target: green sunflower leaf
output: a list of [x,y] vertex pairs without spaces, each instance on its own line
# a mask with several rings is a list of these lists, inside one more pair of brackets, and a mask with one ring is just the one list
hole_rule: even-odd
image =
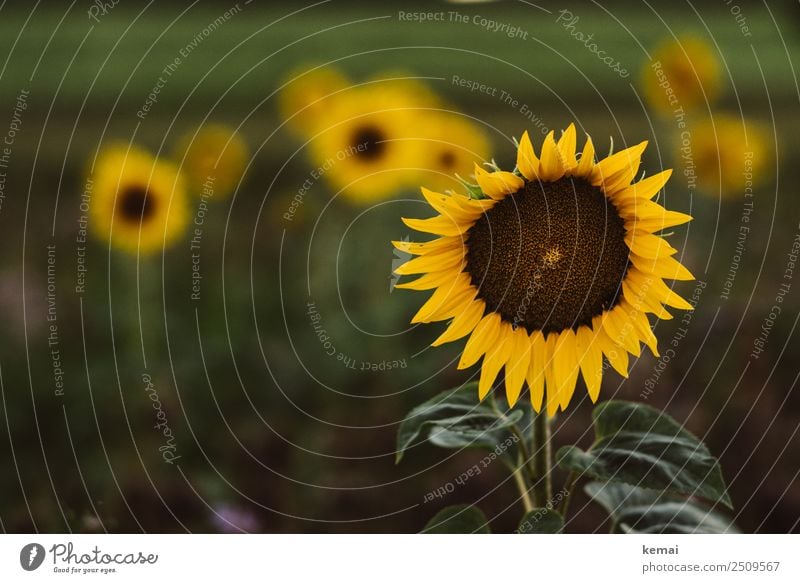
[[614,521],[615,531],[630,533],[682,534],[695,533],[715,534],[720,533],[735,533],[739,531],[726,516],[707,507],[700,501],[667,493],[648,490],[626,484],[606,482],[591,482],[584,488],[587,494],[606,509]]
[[491,532],[488,525],[488,520],[485,515],[479,508],[469,505],[456,505],[447,507],[439,511],[427,524],[421,532],[427,534],[453,534],[472,533],[487,534]]
[[438,447],[453,449],[468,447],[494,449],[499,455],[511,449],[515,441],[507,428],[515,424],[523,418],[524,412],[520,409],[504,413],[493,407],[489,399],[479,402],[477,383],[469,383],[459,388],[443,392],[411,410],[398,429],[396,462],[400,461],[409,447],[418,441],[425,440]]
[[556,458],[559,465],[565,469],[603,481],[619,482],[639,487],[679,493],[702,498],[732,507],[718,460],[711,455],[706,445],[666,414],[646,405],[621,401],[609,401],[596,407],[593,414],[596,439],[594,444],[585,452],[576,447],[570,446],[559,449]]
[[522,519],[517,530],[518,534],[554,534],[562,532],[564,527],[564,522],[562,517],[559,513],[552,509],[546,508],[535,508],[525,514]]

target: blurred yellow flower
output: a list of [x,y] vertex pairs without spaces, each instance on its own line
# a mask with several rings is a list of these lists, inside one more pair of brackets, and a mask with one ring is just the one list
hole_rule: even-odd
[[184,180],[174,164],[157,160],[145,150],[125,144],[116,144],[101,151],[96,160],[91,178],[94,184],[90,209],[89,226],[94,235],[120,249],[132,253],[148,254],[169,246],[183,233],[188,222],[186,191]]
[[454,175],[465,177],[470,175],[476,162],[482,164],[490,159],[490,149],[489,140],[481,128],[469,120],[454,113],[447,112],[425,115],[420,120],[420,132],[421,140],[418,146],[423,153],[422,158],[423,164],[421,182],[433,190],[445,190],[459,187],[460,183]]
[[[769,146],[768,134],[763,124],[729,115],[715,115],[710,118],[705,118],[691,126],[691,158],[694,163],[698,188],[705,192],[731,197],[744,195],[748,188],[751,193],[754,186],[765,180],[769,165],[773,158],[772,150]],[[687,153],[685,147],[681,153],[684,157]]]
[[651,61],[643,68],[642,81],[645,99],[651,107],[663,113],[670,113],[681,107],[685,110],[695,109],[713,101],[719,94],[721,87],[721,70],[719,61],[713,47],[704,40],[696,37],[686,37],[678,39],[666,41],[653,52]]
[[423,80],[415,77],[411,72],[400,70],[391,70],[381,72],[370,79],[366,82],[373,88],[379,88],[405,94],[408,99],[412,100],[421,108],[442,108],[443,102],[439,95],[429,87],[429,85]]
[[317,168],[312,175],[325,177],[335,189],[351,200],[366,203],[385,198],[409,183],[409,172],[413,172],[420,166],[420,152],[415,138],[419,136],[417,129],[418,104],[407,92],[365,85],[347,90],[330,103],[325,115],[326,125],[309,145],[312,159]]
[[179,142],[175,155],[191,190],[198,194],[206,190],[209,183],[215,196],[227,196],[234,190],[242,178],[249,156],[249,148],[240,135],[231,127],[221,124],[208,124],[193,132],[187,133]]
[[315,67],[308,65],[301,69],[296,70],[285,79],[284,84],[278,95],[278,103],[280,115],[286,122],[287,127],[300,135],[312,134],[316,132],[319,126],[324,123],[330,100],[341,90],[349,86],[349,80],[338,70],[329,66],[323,66]]

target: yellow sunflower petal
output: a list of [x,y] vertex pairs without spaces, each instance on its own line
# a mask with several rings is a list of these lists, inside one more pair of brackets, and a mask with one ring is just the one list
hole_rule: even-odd
[[468,207],[459,205],[456,199],[449,195],[438,193],[422,187],[421,191],[426,201],[441,215],[449,218],[457,222],[472,222],[484,212],[478,207]]
[[576,129],[574,123],[571,123],[563,133],[557,144],[563,166],[566,172],[568,172],[577,166],[576,151],[576,144],[577,140],[576,133]]
[[501,319],[499,314],[492,312],[485,316],[478,324],[470,336],[467,342],[457,367],[459,369],[468,368],[477,362],[480,357],[493,347],[499,334]]
[[602,352],[599,342],[591,328],[587,326],[580,326],[576,334],[576,348],[582,374],[587,390],[592,402],[596,402],[599,396],[602,380],[603,369],[602,366]]
[[629,322],[626,313],[618,306],[616,306],[602,315],[601,320],[603,327],[608,336],[616,345],[620,346],[635,356],[640,356],[640,350],[638,336],[633,324]]
[[463,248],[463,241],[461,237],[441,237],[427,242],[399,241],[392,241],[392,245],[399,251],[404,253],[408,253],[412,255],[423,255],[451,249]]
[[631,306],[626,302],[625,310],[634,326],[638,334],[640,340],[645,343],[656,357],[660,357],[657,345],[657,340],[653,332],[648,319],[646,313],[637,310]]
[[531,181],[539,179],[539,170],[540,162],[535,153],[527,131],[525,131],[520,140],[517,152],[517,168],[524,177]]
[[558,334],[553,356],[553,376],[556,386],[556,393],[559,406],[564,411],[568,405],[574,392],[580,368],[577,353],[576,338],[572,329],[566,329]]
[[445,332],[436,339],[431,345],[436,346],[462,338],[474,330],[478,323],[483,317],[486,305],[482,300],[477,299],[466,305],[456,313]]
[[[448,270],[432,272],[426,274],[413,281],[396,284],[395,288],[406,289],[421,291],[433,289],[439,287],[453,279],[453,270]],[[463,268],[464,262],[461,268]]]
[[453,269],[463,261],[464,255],[464,250],[456,248],[457,249],[447,250],[437,253],[420,256],[410,260],[395,268],[394,273],[401,275],[407,275],[422,274],[434,271],[439,271]]
[[637,172],[641,161],[641,156],[648,142],[644,141],[639,144],[623,150],[600,161],[594,166],[590,182],[596,186],[602,186],[607,194],[612,194],[622,186],[629,185]]
[[546,390],[546,409],[548,416],[552,417],[558,410],[560,404],[558,392],[558,385],[555,374],[555,354],[558,337],[558,333],[551,333],[546,337],[545,348],[545,369],[544,367]]
[[691,220],[691,217],[687,218],[689,216],[682,213],[668,210],[663,219],[641,219],[635,222],[635,229],[645,233],[654,234],[666,229],[682,225]]
[[545,370],[547,361],[546,352],[546,343],[543,334],[539,331],[535,331],[530,335],[531,353],[530,363],[526,378],[529,389],[531,402],[532,406],[537,413],[541,411],[544,394]]
[[509,406],[513,407],[516,403],[518,399],[530,365],[531,351],[531,343],[527,332],[522,328],[517,328],[513,333],[512,349],[506,367],[506,394]]
[[629,364],[628,352],[623,348],[619,346],[610,338],[602,327],[601,323],[597,322],[594,327],[601,344],[601,349],[611,365],[624,378],[628,378],[628,362]]
[[658,301],[668,306],[683,310],[694,310],[693,306],[669,287],[660,278],[656,278],[651,288],[651,292]]
[[632,253],[630,256],[630,260],[637,269],[645,273],[653,275],[660,278],[686,281],[695,279],[692,273],[672,256],[662,256],[655,259],[651,259],[644,258]]
[[634,231],[628,231],[625,235],[625,242],[633,253],[645,258],[657,258],[666,255],[668,256],[677,253],[677,250],[670,245],[665,239],[656,235]]
[[554,132],[550,130],[544,141],[542,148],[540,162],[540,178],[544,181],[555,181],[564,176],[565,170],[558,147],[554,139]]
[[626,300],[637,310],[652,313],[661,319],[668,320],[672,319],[672,315],[653,297],[648,293],[649,285],[641,286],[639,282],[633,282],[630,278],[626,278],[622,285],[623,293]]
[[498,201],[491,199],[471,199],[466,196],[455,194],[451,195],[451,203],[456,205],[468,211],[479,214],[486,212],[494,206]]
[[579,162],[573,172],[573,175],[586,178],[590,177],[594,167],[594,155],[595,151],[591,137],[588,136]]
[[481,367],[481,373],[479,383],[479,398],[482,400],[487,396],[501,368],[505,365],[508,360],[512,345],[512,329],[510,324],[503,322],[500,327],[499,337],[494,346],[487,352]]
[[451,283],[438,288],[434,292],[427,302],[423,305],[412,319],[410,323],[417,323],[443,320],[451,317],[454,310],[458,310],[460,305],[470,301],[477,295],[477,289],[468,283],[468,277],[459,277]]
[[668,169],[646,178],[627,187],[618,192],[617,196],[624,199],[631,198],[640,198],[650,200],[662,189],[672,174],[672,170]]
[[522,188],[524,182],[521,178],[510,172],[498,171],[490,173],[481,168],[479,165],[475,164],[475,177],[483,193],[494,199],[499,200],[510,194],[512,194]]
[[466,232],[473,225],[470,223],[459,223],[448,217],[444,216],[439,216],[427,219],[402,218],[402,220],[408,227],[420,232],[443,236],[457,236]]

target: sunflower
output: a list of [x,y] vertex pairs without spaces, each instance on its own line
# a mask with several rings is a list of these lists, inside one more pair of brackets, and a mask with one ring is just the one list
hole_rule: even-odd
[[712,46],[699,37],[686,37],[665,42],[654,51],[651,61],[643,68],[642,81],[645,97],[650,106],[668,115],[680,107],[690,111],[714,100],[720,92],[721,84],[721,70],[719,61]]
[[434,91],[421,79],[417,77],[410,71],[398,70],[389,70],[381,72],[366,81],[374,88],[386,89],[405,94],[408,98],[413,100],[419,107],[434,108],[438,108],[443,107],[444,103],[440,96]]
[[188,220],[184,179],[173,164],[157,160],[146,151],[126,144],[108,146],[98,156],[92,178],[94,195],[90,206],[90,227],[95,235],[128,252],[145,254],[154,252],[175,241],[183,232]]
[[320,175],[324,175],[333,186],[351,200],[359,202],[372,202],[383,198],[397,191],[407,177],[409,168],[420,167],[420,153],[414,140],[417,136],[415,118],[419,107],[412,94],[386,87],[365,85],[347,90],[331,102],[326,117],[329,125],[313,138],[310,144],[311,155]]
[[576,129],[571,124],[557,142],[550,131],[537,158],[527,132],[520,139],[515,172],[487,171],[476,165],[473,195],[441,194],[422,188],[423,197],[439,215],[428,219],[403,219],[407,227],[439,237],[427,242],[393,242],[396,248],[417,256],[394,271],[400,275],[422,274],[419,279],[396,286],[416,290],[436,290],[414,317],[412,323],[451,320],[445,332],[433,342],[434,346],[469,336],[457,367],[467,369],[483,357],[479,383],[479,398],[485,398],[504,366],[507,401],[514,406],[526,382],[533,408],[538,412],[544,403],[549,416],[568,407],[580,374],[593,401],[598,399],[605,357],[622,376],[628,376],[628,354],[640,355],[640,341],[658,355],[648,313],[662,319],[672,318],[665,306],[689,310],[692,306],[665,284],[663,278],[686,280],[694,278],[673,256],[677,250],[655,232],[690,221],[691,216],[666,210],[653,200],[672,174],[669,169],[634,183],[646,141],[595,162],[593,142],[588,138],[580,156],[576,156]]
[[175,154],[177,159],[182,161],[181,168],[190,188],[197,193],[207,190],[206,185],[211,183],[214,195],[225,196],[231,193],[242,179],[249,155],[249,150],[246,143],[234,129],[224,124],[210,124],[200,128],[195,132],[187,133],[180,141]]
[[701,120],[691,126],[691,140],[688,145],[682,145],[680,153],[683,157],[690,153],[694,164],[698,187],[705,192],[718,192],[723,196],[741,196],[746,190],[763,180],[772,157],[768,144],[767,132],[761,124],[728,115],[716,115]]
[[490,146],[486,135],[477,125],[451,112],[443,113],[438,112],[424,116],[419,129],[422,142],[419,146],[424,153],[423,168],[428,171],[425,175],[425,179],[429,186],[436,190],[450,189],[460,184],[453,175],[466,176],[470,174],[475,162],[483,163],[490,158]]
[[307,65],[301,69],[295,71],[287,77],[278,95],[278,106],[282,117],[286,123],[287,127],[299,135],[313,134],[324,121],[328,105],[335,94],[349,85],[349,81],[338,69],[328,66],[316,66]]

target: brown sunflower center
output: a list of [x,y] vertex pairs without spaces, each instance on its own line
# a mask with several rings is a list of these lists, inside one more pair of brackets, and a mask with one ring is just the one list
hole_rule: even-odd
[[456,157],[455,153],[450,150],[446,150],[439,155],[439,160],[441,167],[446,169],[450,169],[454,167],[456,162]]
[[385,152],[387,145],[385,133],[379,127],[371,125],[364,125],[355,129],[352,135],[351,142],[355,152],[356,157],[365,161],[373,161],[381,156]]
[[497,203],[470,228],[467,235],[467,271],[489,309],[500,314],[504,320],[527,330],[558,331],[591,323],[591,319],[616,304],[628,264],[628,248],[624,240],[625,230],[624,221],[601,190],[580,179],[564,178],[554,182],[527,182],[521,190]]
[[122,219],[127,222],[145,222],[155,213],[155,204],[153,198],[149,193],[147,188],[143,186],[130,186],[119,194],[118,211]]

